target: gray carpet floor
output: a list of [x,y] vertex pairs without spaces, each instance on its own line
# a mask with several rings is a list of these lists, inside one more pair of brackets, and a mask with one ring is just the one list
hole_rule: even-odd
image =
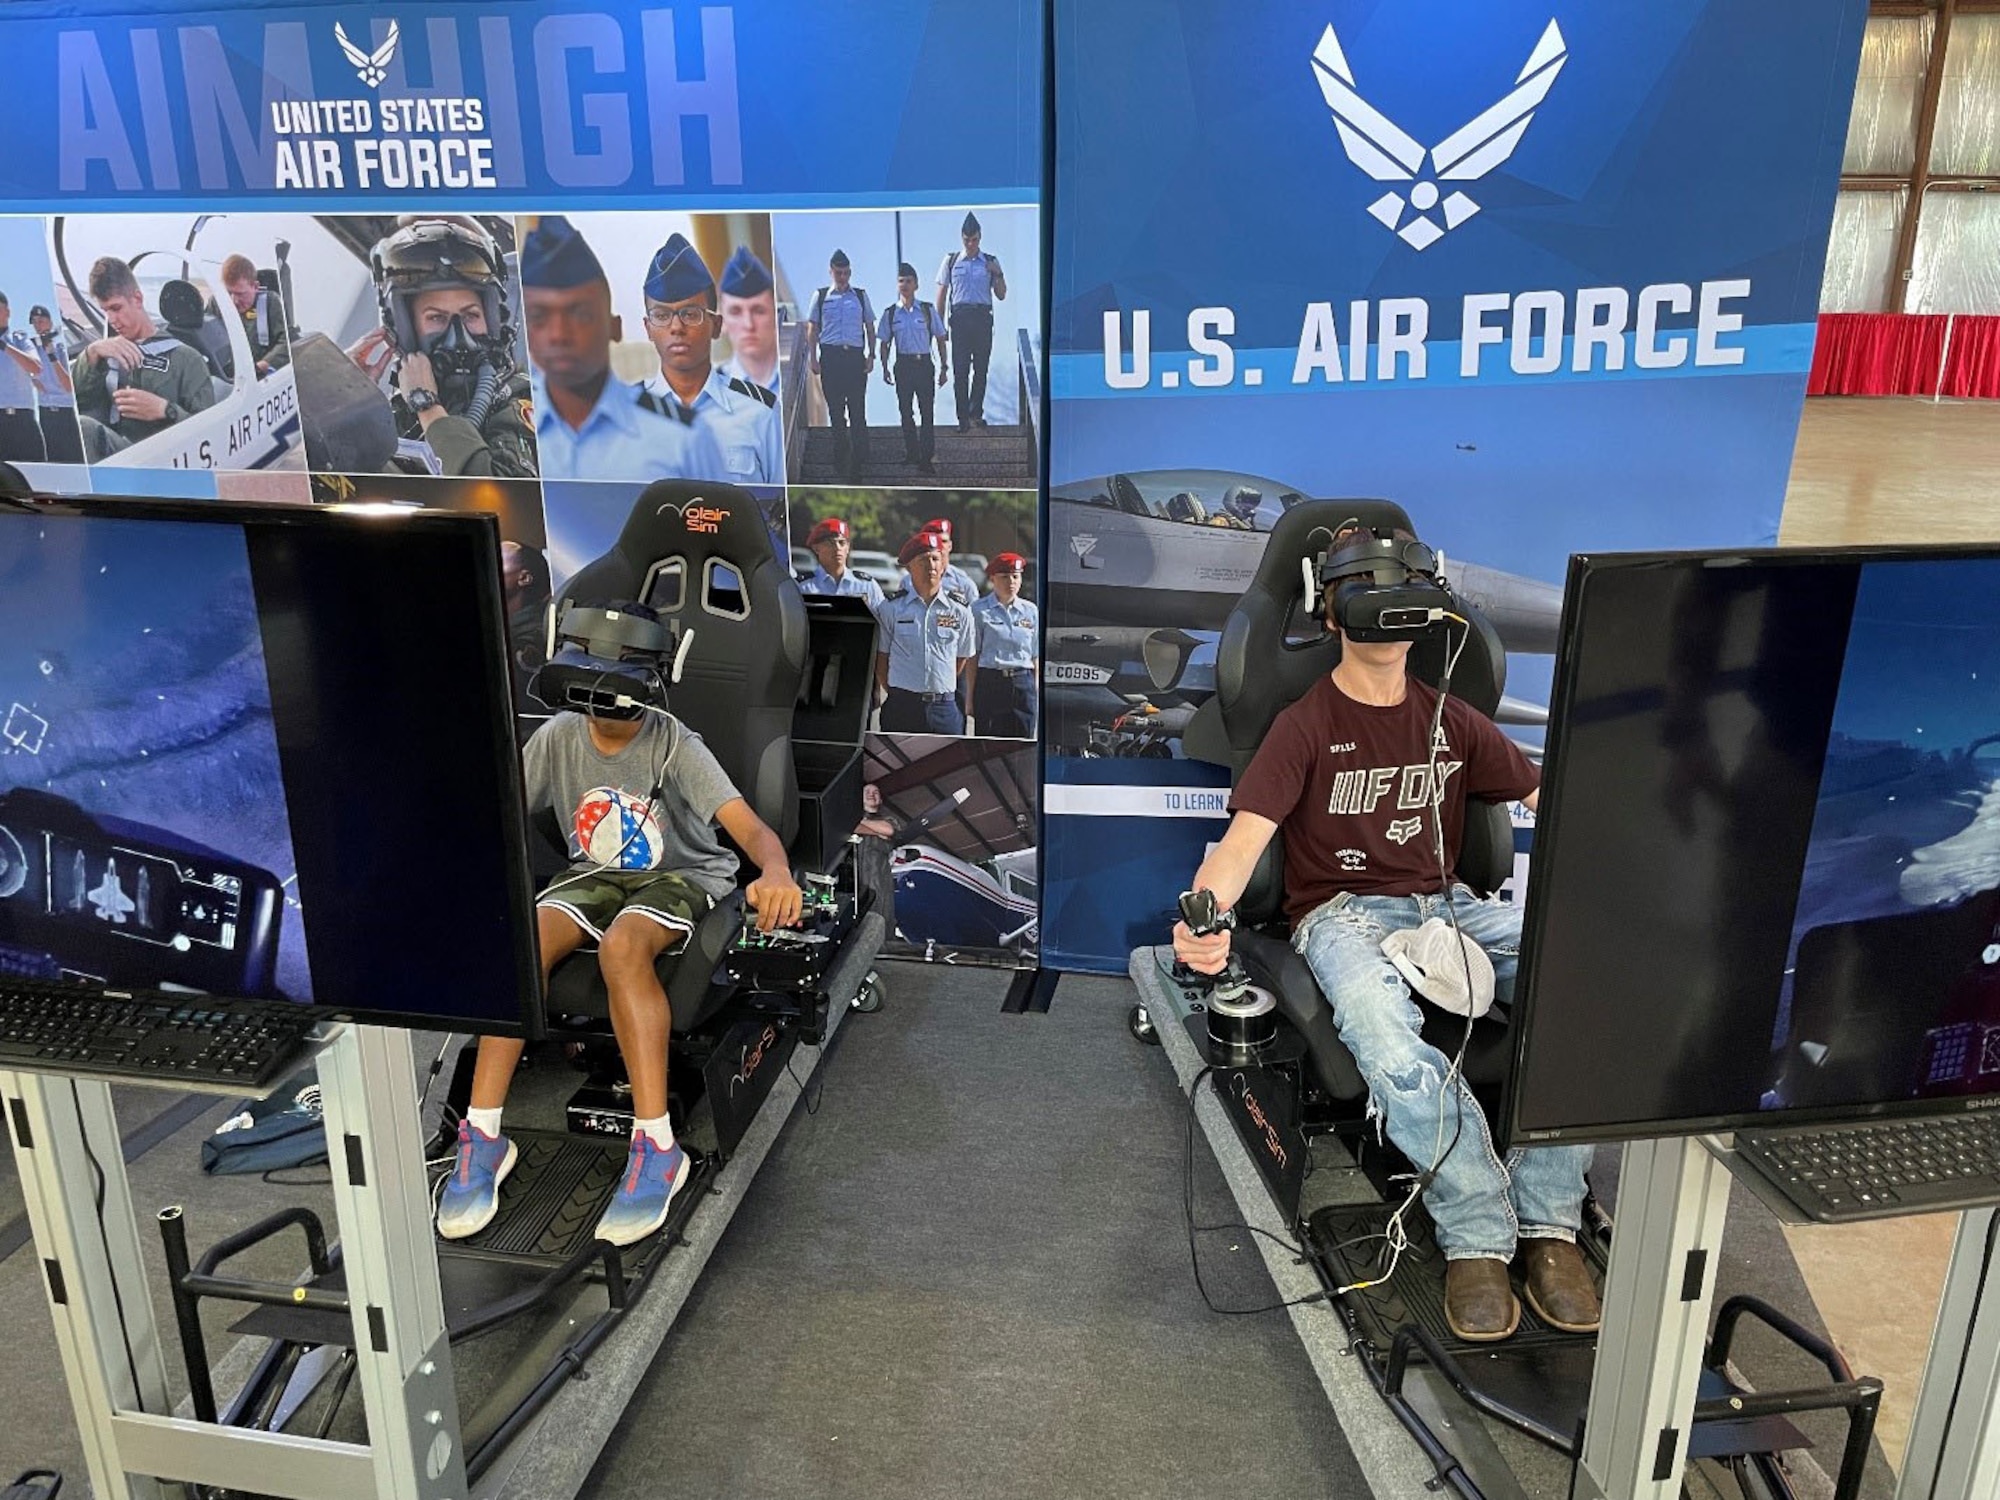
[[[1132,990],[1122,982],[1066,977],[1047,1016],[1001,1015],[1004,975],[894,964],[884,1012],[851,1017],[826,1065],[819,1113],[794,1116],[586,1488],[601,1500],[694,1496],[951,1497],[1363,1496],[1369,1493],[1283,1315],[1225,1318],[1205,1309],[1190,1277],[1182,1216],[1183,1102],[1156,1050],[1136,1045],[1124,1027]],[[1210,1274],[1213,1295],[1244,1306],[1271,1298],[1272,1286],[1248,1250]],[[1198,1147],[1198,1186],[1211,1209],[1228,1204],[1206,1147]]]
[[[849,1017],[823,1070],[820,1110],[791,1120],[584,1491],[607,1500],[687,1496],[958,1497],[1273,1495],[1360,1497],[1369,1493],[1298,1339],[1284,1316],[1222,1317],[1205,1308],[1189,1274],[1182,1212],[1185,1106],[1158,1051],[1134,1044],[1123,1023],[1133,992],[1125,982],[1066,977],[1049,1016],[1001,1015],[1006,975],[901,964],[886,966],[891,998],[882,1014]],[[54,1465],[81,1482],[82,1464],[31,1246],[1,1258],[0,1481],[29,1466]],[[325,1190],[199,1175],[196,1145],[225,1113],[220,1102],[129,1167],[139,1213],[184,1201],[197,1249],[287,1201],[331,1209]],[[1776,1225],[1740,1193],[1733,1205],[1718,1294],[1752,1289],[1814,1325],[1811,1302]],[[1217,1302],[1250,1307],[1273,1296],[1260,1259],[1232,1234],[1207,1239],[1202,1263]],[[1810,1384],[1811,1369],[1773,1341],[1751,1337],[1744,1362],[1759,1385]],[[119,1124],[130,1139],[178,1100],[169,1091],[118,1089]],[[1197,1142],[1196,1197],[1204,1220],[1234,1216],[1206,1143]],[[1559,1496],[1562,1477],[1532,1444],[1505,1444],[1531,1494]],[[552,1111],[576,1078],[558,1064],[516,1092]],[[22,1205],[11,1151],[0,1151],[0,1242]],[[252,1274],[294,1275],[297,1249],[290,1242],[244,1261]],[[157,1292],[174,1394],[185,1390],[163,1290]],[[229,1350],[231,1309],[209,1316],[211,1351]],[[1839,1451],[1837,1424],[1808,1419],[1822,1453]],[[1864,1493],[1886,1496],[1892,1484],[1878,1453]],[[157,1285],[165,1285],[150,1223],[141,1226]],[[1596,1173],[1600,1193],[1615,1195],[1615,1156]]]

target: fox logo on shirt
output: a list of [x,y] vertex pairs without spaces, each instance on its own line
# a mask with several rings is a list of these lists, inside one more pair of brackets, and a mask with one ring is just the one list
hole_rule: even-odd
[[1423,821],[1420,817],[1392,820],[1386,831],[1387,838],[1400,845],[1406,843],[1422,831]]

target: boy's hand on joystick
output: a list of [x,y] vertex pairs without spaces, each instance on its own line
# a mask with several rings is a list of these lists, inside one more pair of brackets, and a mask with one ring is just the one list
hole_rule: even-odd
[[1233,912],[1219,911],[1213,892],[1204,889],[1183,893],[1179,900],[1183,919],[1176,922],[1173,929],[1174,950],[1177,961],[1200,974],[1218,975],[1230,961],[1230,930],[1235,926]]
[[745,900],[756,915],[756,926],[759,931],[767,934],[780,927],[795,927],[800,923],[804,895],[788,868],[763,871],[746,889]]

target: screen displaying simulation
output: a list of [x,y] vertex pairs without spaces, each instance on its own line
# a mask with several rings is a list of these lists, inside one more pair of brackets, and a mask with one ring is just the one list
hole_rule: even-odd
[[482,517],[359,517],[276,507],[93,505],[0,511],[0,974],[306,1003],[378,1018],[447,1018],[485,1030],[520,1028],[533,1011],[533,948],[499,612],[498,542]]
[[1512,1140],[1614,1138],[1962,1103],[2000,1094],[2000,554],[1855,552],[1578,559],[1573,562],[1548,763],[1527,906],[1518,1002],[1524,1006],[1509,1111]]

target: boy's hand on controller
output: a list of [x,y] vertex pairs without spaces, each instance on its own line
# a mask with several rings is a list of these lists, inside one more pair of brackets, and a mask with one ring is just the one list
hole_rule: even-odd
[[800,923],[803,900],[801,889],[789,870],[764,871],[746,890],[746,900],[756,914],[758,930],[768,933],[781,926],[794,927]]
[[1176,958],[1198,973],[1219,974],[1225,966],[1229,957],[1231,933],[1226,929],[1202,935],[1193,934],[1184,921],[1177,921],[1173,928],[1173,946]]

